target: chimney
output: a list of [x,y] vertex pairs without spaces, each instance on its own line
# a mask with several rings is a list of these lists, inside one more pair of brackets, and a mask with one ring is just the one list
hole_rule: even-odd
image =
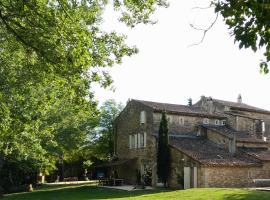
[[211,96],[208,98],[209,105],[208,103],[209,107],[208,111],[211,113],[213,113],[214,109],[213,100]]
[[241,94],[239,94],[237,99],[237,103],[242,103],[242,99]]

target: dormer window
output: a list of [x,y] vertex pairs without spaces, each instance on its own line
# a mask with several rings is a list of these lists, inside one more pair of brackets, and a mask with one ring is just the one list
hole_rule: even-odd
[[226,120],[221,120],[220,123],[220,125],[225,126],[226,124]]
[[215,120],[215,125],[219,125],[219,120]]
[[140,124],[143,125],[141,124],[146,124],[146,111],[141,111],[140,116]]
[[209,119],[208,118],[204,118],[203,120],[203,124],[209,124]]

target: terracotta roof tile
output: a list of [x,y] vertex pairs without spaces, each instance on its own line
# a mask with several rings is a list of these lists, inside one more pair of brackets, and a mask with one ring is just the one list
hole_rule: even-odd
[[154,109],[154,111],[156,111],[160,112],[164,110],[169,113],[180,113],[197,115],[210,117],[217,118],[226,118],[224,115],[212,114],[203,110],[203,109],[199,107],[182,105],[174,104],[163,103],[147,101],[139,100],[132,99],[135,101],[143,104]]
[[256,148],[258,149],[254,148],[243,148],[242,150],[248,154],[262,161],[270,161],[270,151],[268,149]]
[[215,102],[216,102],[232,108],[234,109],[241,110],[252,111],[256,112],[260,112],[270,114],[270,111],[263,109],[248,105],[248,104],[243,103],[239,103],[235,102],[227,101],[216,99],[212,99],[214,103]]
[[254,166],[261,165],[261,164],[257,159],[253,159],[243,153],[239,152],[237,152],[233,155],[231,154],[227,151],[214,143],[206,139],[198,138],[194,139],[190,138],[175,138],[171,137],[170,140],[170,145],[174,148],[175,148],[199,162],[204,165],[209,166],[244,166],[242,167],[250,166]]

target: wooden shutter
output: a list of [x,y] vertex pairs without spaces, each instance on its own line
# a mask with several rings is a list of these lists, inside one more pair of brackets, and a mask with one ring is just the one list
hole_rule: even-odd
[[141,148],[141,134],[139,132],[138,137],[138,148]]
[[135,134],[135,143],[134,148],[135,148],[139,147],[137,146],[138,142],[137,138],[138,139],[137,135],[138,137],[138,134]]
[[143,136],[144,142],[143,143],[144,147],[146,147],[147,137],[147,133],[146,132],[142,133],[145,134]]
[[190,187],[190,167],[184,167],[184,189],[189,189]]
[[193,180],[194,186],[194,188],[197,188],[197,167],[194,167],[193,173],[194,171],[194,177],[193,175],[194,178],[194,182]]

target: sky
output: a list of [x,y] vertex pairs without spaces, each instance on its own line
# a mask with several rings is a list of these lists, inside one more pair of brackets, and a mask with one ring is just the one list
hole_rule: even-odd
[[101,103],[108,99],[114,99],[119,102],[126,103],[128,99],[137,99],[168,103],[180,104],[187,105],[187,98],[192,98],[194,104],[203,95],[219,99],[231,101],[235,101],[240,93],[244,103],[270,110],[268,87],[270,80],[270,75],[262,75],[259,71],[259,65],[260,61],[263,57],[262,52],[255,53],[248,49],[239,49],[220,15],[215,24],[207,33],[203,42],[199,45],[191,46],[200,41],[203,33],[190,27],[191,23],[200,28],[205,28],[209,26],[215,18],[215,14],[212,9],[193,9],[198,6],[203,7],[209,5],[209,0],[188,0],[184,1],[174,0],[169,0],[170,8],[159,8],[153,16],[158,22],[154,25],[140,25],[132,29],[127,27],[117,21],[118,16],[110,6],[104,14],[104,21],[102,25],[103,29],[107,31],[115,31],[127,35],[127,44],[134,45],[139,49],[139,53],[131,57],[125,57],[121,65],[116,65],[109,70],[114,81],[113,85],[116,91],[105,90],[96,86],[94,87],[96,99]]

